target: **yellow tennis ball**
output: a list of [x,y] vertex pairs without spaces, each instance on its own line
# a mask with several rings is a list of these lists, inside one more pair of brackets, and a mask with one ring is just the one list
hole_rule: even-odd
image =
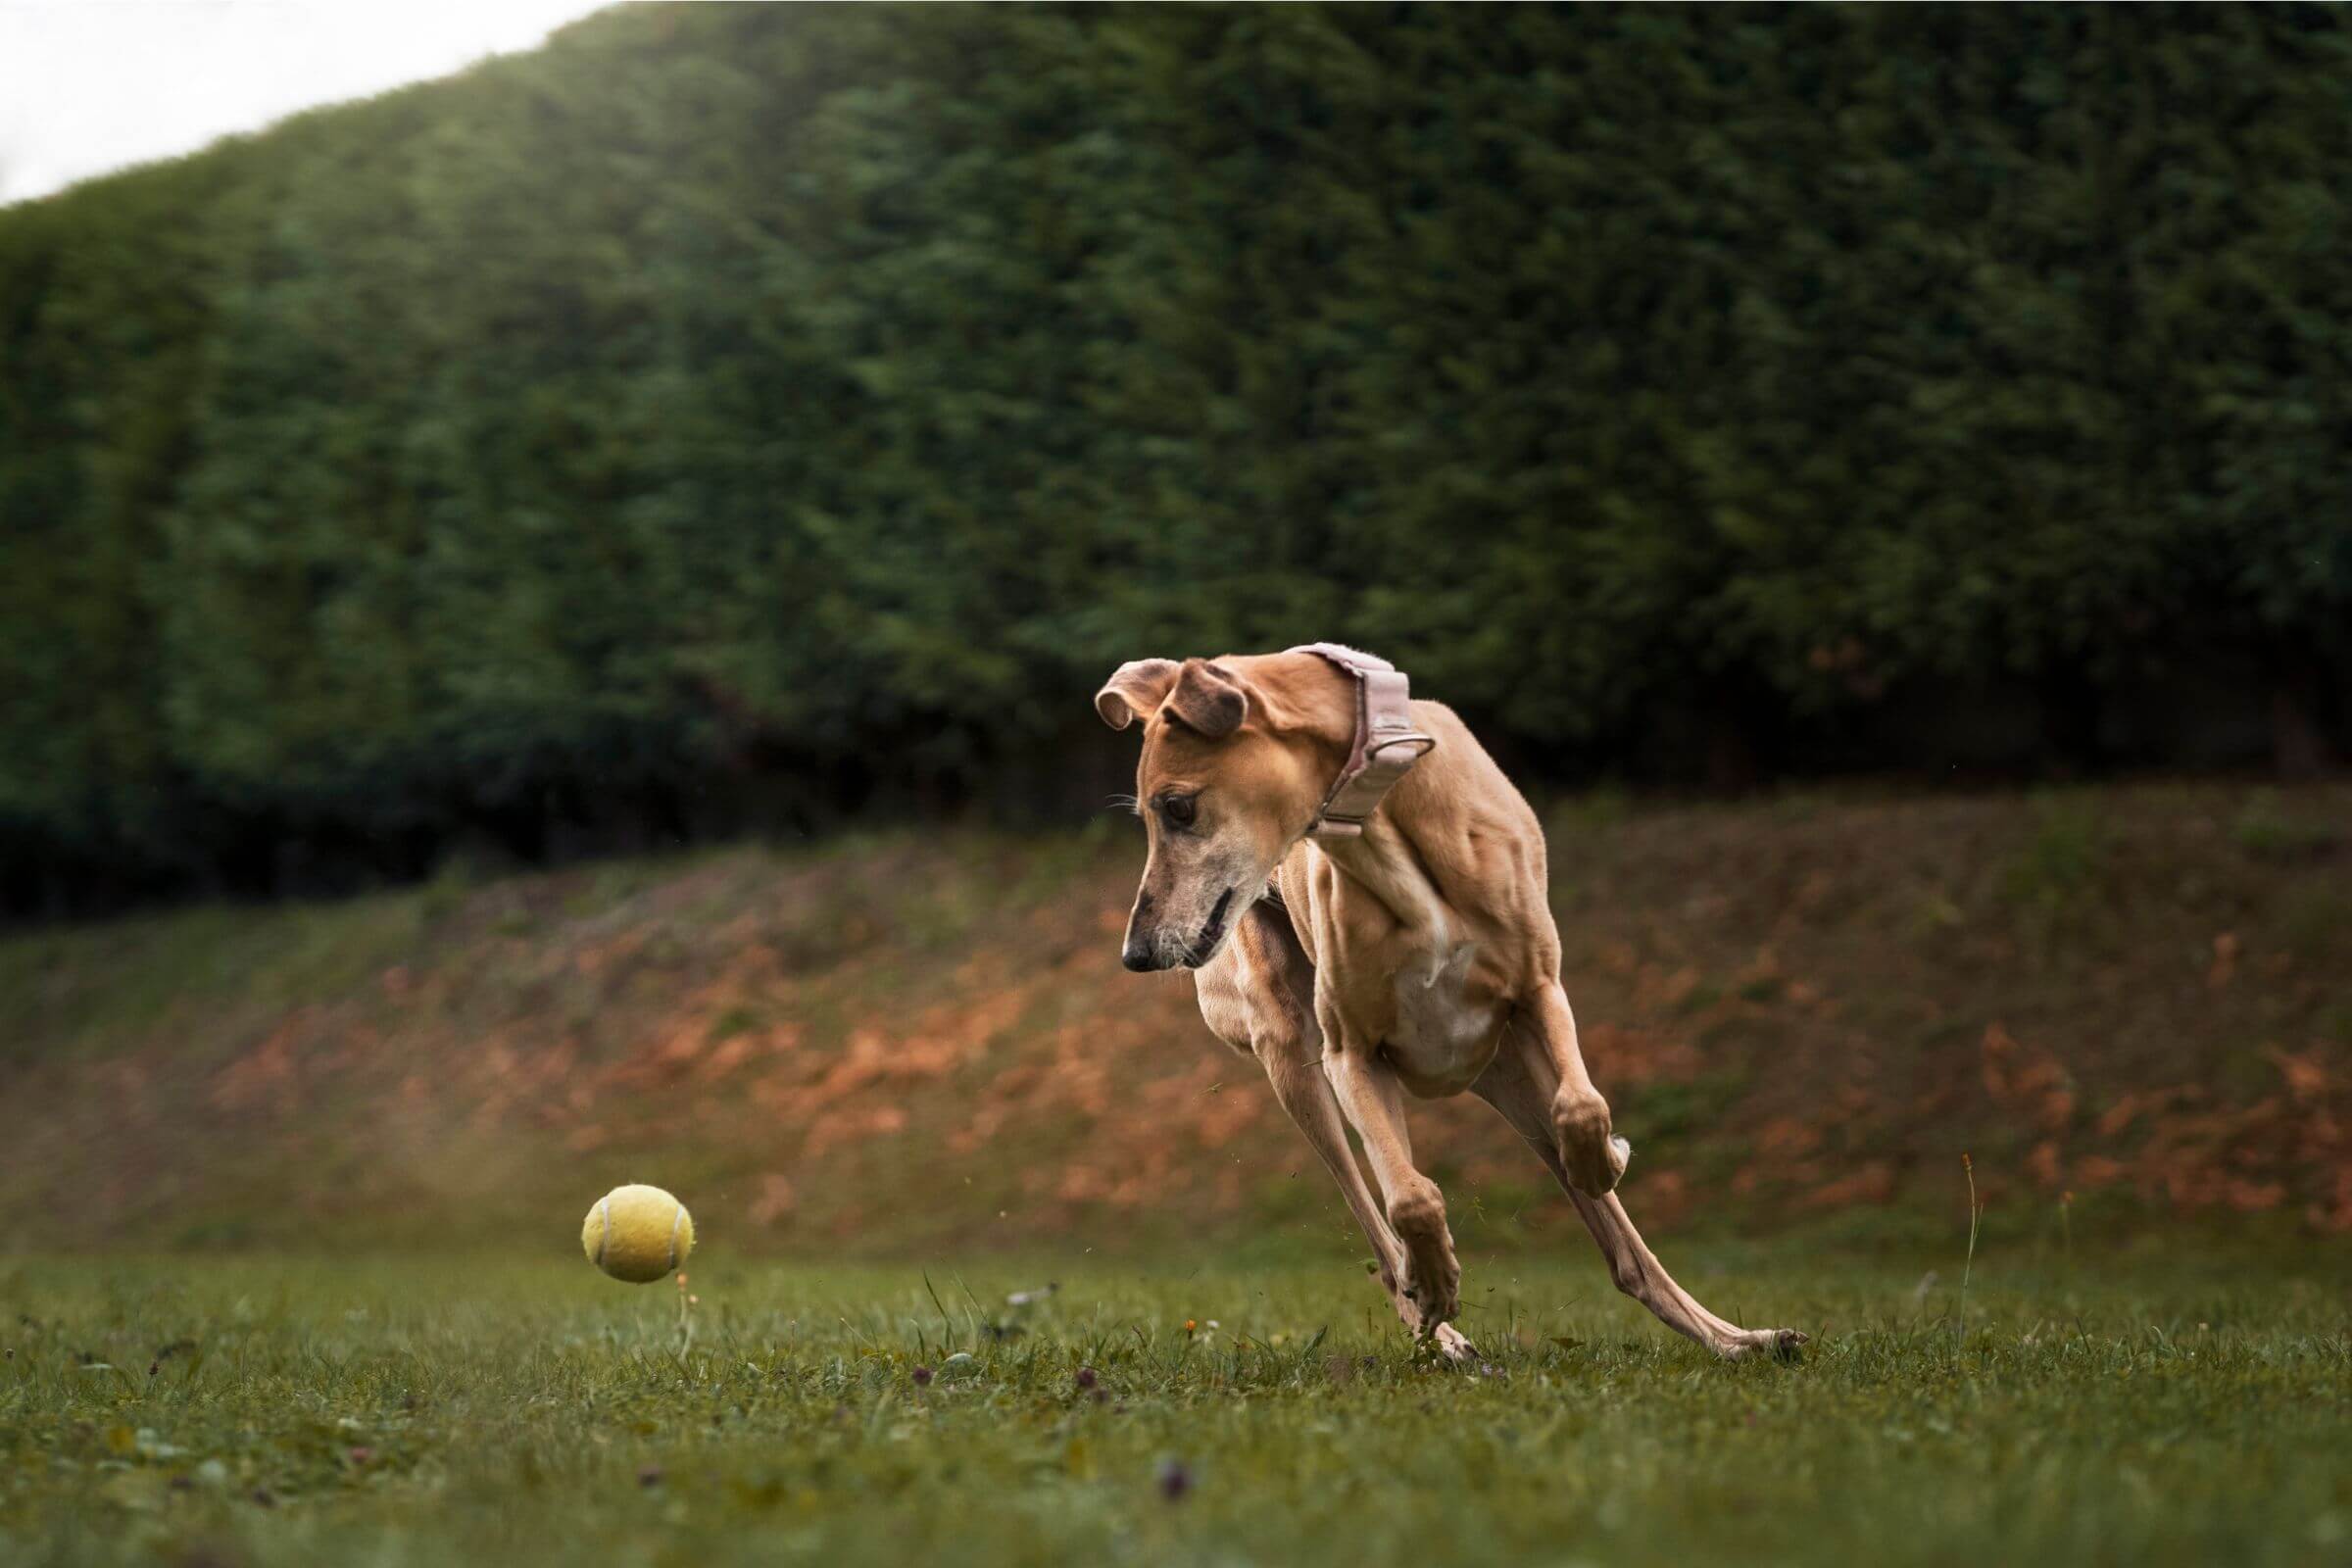
[[582,1247],[589,1260],[612,1277],[631,1283],[649,1283],[669,1274],[685,1263],[694,1244],[694,1225],[686,1208],[672,1195],[657,1187],[633,1184],[615,1188],[589,1210],[582,1229]]

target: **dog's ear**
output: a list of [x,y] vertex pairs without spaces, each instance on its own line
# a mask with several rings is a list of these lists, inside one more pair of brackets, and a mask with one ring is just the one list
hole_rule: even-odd
[[1155,711],[1164,702],[1179,673],[1179,664],[1167,659],[1150,659],[1123,663],[1096,695],[1095,707],[1106,724],[1115,729],[1124,729],[1139,716]]
[[1168,708],[1177,719],[1208,740],[1220,740],[1229,736],[1241,725],[1248,712],[1249,701],[1245,689],[1227,669],[1200,659],[1187,660],[1167,699]]

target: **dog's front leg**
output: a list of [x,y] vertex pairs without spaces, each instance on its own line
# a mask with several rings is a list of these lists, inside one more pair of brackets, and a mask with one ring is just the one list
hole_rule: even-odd
[[1632,1151],[1626,1141],[1614,1134],[1609,1106],[1594,1085],[1582,1058],[1574,1017],[1561,986],[1554,980],[1539,988],[1535,997],[1520,1008],[1517,1019],[1549,1063],[1555,1088],[1546,1109],[1555,1145],[1573,1190],[1595,1199],[1613,1191],[1626,1168]]
[[1439,1323],[1433,1332],[1426,1329],[1422,1308],[1406,1292],[1407,1263],[1404,1250],[1373,1198],[1348,1143],[1339,1107],[1321,1065],[1310,1055],[1300,1055],[1277,1046],[1261,1046],[1256,1052],[1280,1102],[1331,1173],[1374,1251],[1379,1278],[1401,1321],[1416,1333],[1428,1332],[1441,1350],[1452,1359],[1462,1359],[1476,1353],[1470,1343],[1448,1324]]
[[1446,1323],[1427,1331],[1422,1308],[1406,1293],[1408,1268],[1405,1250],[1372,1195],[1348,1141],[1346,1125],[1321,1062],[1325,1042],[1313,1003],[1314,970],[1280,905],[1258,905],[1245,913],[1228,947],[1195,973],[1196,989],[1205,1022],[1227,1044],[1253,1056],[1264,1070],[1280,1103],[1330,1172],[1372,1250],[1379,1278],[1401,1321],[1416,1333],[1426,1332],[1446,1354],[1459,1360],[1475,1353],[1469,1343]]
[[1387,1220],[1403,1248],[1405,1267],[1400,1289],[1418,1309],[1417,1330],[1435,1337],[1458,1310],[1459,1269],[1447,1225],[1444,1197],[1437,1185],[1414,1167],[1404,1117],[1401,1087],[1391,1070],[1363,1049],[1337,1044],[1331,1022],[1325,1021],[1324,1069],[1340,1107],[1359,1137],[1385,1202]]

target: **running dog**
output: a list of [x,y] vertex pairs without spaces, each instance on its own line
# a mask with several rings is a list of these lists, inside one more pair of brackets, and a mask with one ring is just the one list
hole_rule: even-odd
[[[1329,1169],[1375,1251],[1381,1281],[1402,1322],[1453,1359],[1475,1353],[1457,1329],[1459,1271],[1440,1189],[1413,1165],[1403,1100],[1474,1094],[1498,1111],[1557,1179],[1601,1249],[1615,1284],[1670,1326],[1725,1357],[1794,1352],[1805,1337],[1789,1329],[1744,1330],[1709,1312],[1676,1283],[1642,1242],[1614,1192],[1631,1152],[1586,1068],[1560,975],[1560,942],[1548,903],[1545,842],[1534,811],[1456,715],[1441,704],[1410,700],[1405,678],[1381,659],[1323,643],[1272,655],[1129,662],[1096,695],[1099,714],[1115,729],[1144,725],[1136,808],[1147,824],[1149,853],[1123,945],[1129,970],[1192,969],[1200,1012],[1217,1037],[1261,1064],[1280,1102]],[[1355,1130],[1379,1192],[1377,1202],[1346,1140]]]

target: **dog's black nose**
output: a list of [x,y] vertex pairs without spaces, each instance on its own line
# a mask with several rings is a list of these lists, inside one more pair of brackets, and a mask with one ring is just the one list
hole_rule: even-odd
[[1124,967],[1130,971],[1141,972],[1152,970],[1156,966],[1152,955],[1149,949],[1132,945],[1123,949],[1122,959]]

